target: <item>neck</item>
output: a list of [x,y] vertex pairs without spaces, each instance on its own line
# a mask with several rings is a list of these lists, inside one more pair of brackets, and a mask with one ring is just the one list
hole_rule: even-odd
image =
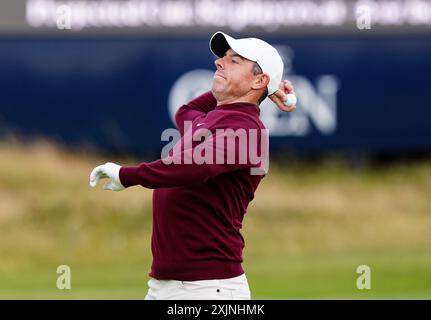
[[223,99],[217,100],[217,105],[231,104],[234,103],[249,103],[254,104],[257,106],[259,106],[258,99],[250,92],[249,92],[244,95],[239,97],[227,97]]

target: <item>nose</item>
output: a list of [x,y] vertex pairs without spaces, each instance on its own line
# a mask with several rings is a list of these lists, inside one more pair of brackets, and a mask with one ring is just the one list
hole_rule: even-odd
[[214,61],[214,62],[217,69],[217,70],[224,69],[224,63],[222,58],[219,58]]

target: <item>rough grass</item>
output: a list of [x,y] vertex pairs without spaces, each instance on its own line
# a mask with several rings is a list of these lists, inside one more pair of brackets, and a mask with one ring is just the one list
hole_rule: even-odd
[[[243,227],[246,243],[244,264],[254,299],[265,299],[402,298],[431,298],[431,161],[394,165],[383,168],[353,171],[339,161],[329,161],[318,166],[286,165],[272,165],[248,210]],[[117,193],[102,190],[100,185],[95,189],[88,187],[88,176],[94,166],[112,160],[122,164],[131,164],[139,161],[128,159],[104,159],[84,152],[76,153],[66,152],[47,143],[40,142],[32,145],[22,146],[0,144],[0,299],[142,299],[146,292],[147,275],[151,261],[150,245],[151,227],[151,190],[136,187]],[[68,264],[72,270],[72,290],[62,292],[56,288],[57,265]],[[372,290],[357,290],[356,285],[356,267],[364,264],[369,265],[372,272]]]

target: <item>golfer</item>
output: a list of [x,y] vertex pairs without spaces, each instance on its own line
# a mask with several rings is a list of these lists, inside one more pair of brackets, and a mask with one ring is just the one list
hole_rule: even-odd
[[[153,224],[151,248],[153,257],[148,292],[145,299],[181,300],[194,299],[251,299],[249,285],[242,265],[244,240],[240,232],[244,216],[255,191],[266,172],[263,168],[267,167],[267,158],[265,128],[259,118],[260,112],[259,105],[267,96],[283,111],[292,112],[297,106],[285,106],[286,94],[296,92],[288,80],[282,82],[283,62],[277,50],[266,42],[255,38],[237,39],[218,31],[211,38],[209,44],[211,51],[218,57],[215,61],[216,68],[211,90],[182,106],[176,113],[176,122],[181,137],[167,155],[156,161],[132,166],[122,166],[109,162],[95,168],[90,174],[90,186],[95,187],[100,178],[110,178],[109,182],[105,184],[104,189],[118,191],[137,185],[153,189]],[[227,140],[222,144],[215,143],[220,135],[235,142],[239,136],[238,132],[246,134],[247,142],[235,145]],[[253,153],[261,156],[258,162],[252,157]],[[257,153],[246,148],[258,148]],[[193,137],[192,141],[186,141],[188,137]]]

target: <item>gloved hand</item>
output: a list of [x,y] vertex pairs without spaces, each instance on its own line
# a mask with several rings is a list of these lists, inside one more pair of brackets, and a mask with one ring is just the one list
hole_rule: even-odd
[[90,175],[90,183],[89,183],[91,187],[95,187],[100,179],[107,178],[111,179],[111,182],[106,183],[104,186],[104,190],[120,191],[126,189],[121,183],[119,176],[119,173],[121,166],[110,162],[108,162],[95,168],[94,168]]

